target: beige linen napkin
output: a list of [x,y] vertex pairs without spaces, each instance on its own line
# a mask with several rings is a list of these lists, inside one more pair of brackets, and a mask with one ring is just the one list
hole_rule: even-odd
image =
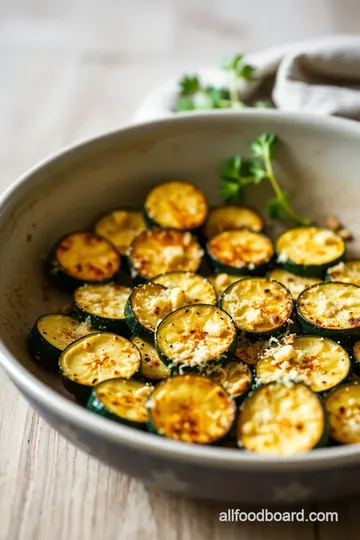
[[[284,111],[312,113],[326,115],[335,115],[360,120],[360,36],[350,35],[338,35],[330,37],[286,45],[247,55],[246,60],[257,68],[256,81],[239,86],[240,99],[250,100],[256,97],[271,98],[277,108]],[[178,80],[172,80],[154,90],[137,109],[132,121],[139,122],[172,115],[178,92]],[[209,85],[224,86],[227,81],[227,74],[216,67],[204,67],[197,71],[202,82]]]

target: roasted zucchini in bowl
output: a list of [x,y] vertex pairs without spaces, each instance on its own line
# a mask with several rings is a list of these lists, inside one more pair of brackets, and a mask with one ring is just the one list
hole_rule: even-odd
[[128,298],[131,293],[131,289],[121,285],[114,284],[96,285],[86,284],[75,290],[74,295],[74,313],[79,320],[85,321],[89,321],[93,327],[99,330],[117,333],[125,336],[128,332],[128,327],[125,321],[125,306]]
[[195,238],[190,232],[186,232],[170,229],[151,229],[143,232],[134,239],[129,250],[128,259],[133,276],[143,280],[150,280],[163,273],[174,271],[187,271],[194,272],[198,271],[202,262],[203,255],[203,251]]
[[227,231],[216,235],[210,239],[207,245],[207,252],[215,271],[231,274],[238,274],[261,275],[267,272],[273,259],[274,252],[271,240],[265,235],[244,229]]
[[266,384],[270,382],[290,380],[305,383],[313,392],[322,393],[330,390],[350,379],[351,373],[351,364],[349,355],[339,344],[329,339],[315,336],[302,336],[290,335],[285,338],[275,345],[268,348],[259,358],[256,364],[256,379],[261,384]]
[[106,283],[115,279],[120,269],[120,256],[114,246],[104,238],[94,233],[86,232],[74,232],[63,237],[55,246],[48,260],[48,270],[50,278],[60,287],[71,291],[86,283],[97,284],[101,284]]
[[289,291],[281,284],[271,279],[254,277],[244,279],[236,282],[228,287],[223,294],[220,300],[220,307],[230,315],[234,321],[240,333],[246,337],[257,340],[264,339],[281,334],[287,330],[293,310],[293,301]]
[[342,444],[360,444],[360,385],[354,384],[347,384],[339,387],[329,394],[325,402],[325,405],[329,419],[330,434],[332,439],[336,442]]
[[88,322],[80,322],[75,318],[59,313],[51,313],[39,317],[32,328],[28,338],[28,346],[31,356],[38,362],[46,368],[55,371],[59,371],[59,359],[62,352],[67,346],[80,338],[97,331],[91,327]]
[[108,240],[113,244],[121,255],[126,255],[128,249],[135,237],[146,229],[146,224],[142,212],[134,210],[115,210],[99,219],[95,225],[95,232]]
[[138,428],[143,429],[146,427],[147,415],[146,403],[154,388],[151,384],[139,381],[119,378],[106,380],[95,386],[90,395],[87,405],[87,409],[106,418]]
[[208,377],[213,381],[222,386],[235,401],[237,404],[241,403],[251,388],[253,378],[251,368],[244,362],[236,358],[235,358],[224,365],[220,365],[216,367]]
[[59,364],[65,388],[81,403],[86,403],[94,386],[105,380],[116,378],[124,378],[129,379],[140,369],[141,356],[140,352],[135,345],[126,339],[115,334],[98,332],[79,339],[67,347],[60,356]]
[[306,289],[300,295],[296,306],[298,322],[304,333],[326,337],[335,340],[346,341],[360,339],[360,287],[352,284],[332,282],[330,283],[322,283],[314,285]]
[[203,227],[203,234],[207,240],[218,234],[228,230],[245,229],[243,228],[256,232],[261,232],[264,227],[263,221],[259,214],[250,208],[233,205],[223,205],[211,209],[205,224]]
[[326,443],[328,436],[328,429],[326,413],[318,396],[303,384],[291,382],[274,382],[269,384],[262,386],[249,396],[240,407],[237,425],[237,433],[238,445],[248,451],[270,456],[289,456],[308,451],[315,447]]
[[167,315],[156,327],[155,340],[155,345],[160,358],[167,366],[171,372],[197,371],[203,373],[209,374],[217,363],[224,363],[234,357],[237,341],[237,334],[235,324],[229,315],[215,306],[203,304],[198,304],[181,308]]
[[210,444],[215,443],[224,438],[230,430],[234,422],[236,410],[235,403],[222,387],[206,377],[190,374],[172,377],[157,386],[147,402],[148,414],[148,427],[150,431],[169,438],[183,442],[199,444]]
[[152,189],[146,198],[144,207],[145,219],[150,227],[159,227],[191,231],[198,229],[202,226],[207,216],[208,209],[206,200],[202,192],[190,183],[181,181],[171,181],[159,185]]
[[277,262],[282,265],[284,269],[294,274],[302,276],[323,278],[328,268],[332,267],[345,258],[346,249],[344,242],[334,231],[318,227],[299,227],[285,231],[277,240],[275,246],[277,257]]
[[349,260],[345,262],[343,261],[332,267],[328,269],[326,276],[326,281],[331,281],[354,284],[360,286],[360,260]]
[[151,282],[160,284],[168,288],[175,290],[178,295],[182,294],[184,303],[191,304],[198,303],[215,304],[217,300],[217,296],[214,287],[209,280],[202,276],[193,272],[188,272],[179,271],[175,272],[170,272],[156,276]]

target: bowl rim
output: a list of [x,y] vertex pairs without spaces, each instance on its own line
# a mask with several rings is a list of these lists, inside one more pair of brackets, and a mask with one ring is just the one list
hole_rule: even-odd
[[[27,370],[7,348],[0,335],[0,364],[16,386],[40,406],[59,417],[66,423],[123,446],[134,448],[157,457],[164,456],[169,460],[187,462],[205,467],[209,466],[230,469],[264,470],[319,469],[328,468],[335,464],[344,466],[360,462],[360,445],[350,445],[312,450],[311,452],[283,458],[275,457],[265,457],[260,455],[241,452],[237,449],[226,449],[202,445],[191,445],[168,439],[149,433],[140,431],[96,415],[56,392]],[[336,132],[340,137],[342,133],[358,136],[360,141],[360,123],[352,120],[306,114],[287,113],[274,110],[223,111],[215,111],[182,113],[175,117],[166,118],[112,130],[95,136],[89,137],[68,145],[42,160],[26,171],[0,195],[0,219],[7,205],[16,204],[17,196],[21,194],[22,187],[31,185],[34,174],[54,161],[91,143],[95,143],[112,137],[134,135],[138,132],[150,131],[161,126],[186,123],[195,125],[202,122],[213,121],[215,117],[237,121],[244,117],[255,118],[259,120],[273,117],[282,123],[309,126],[319,126]]]

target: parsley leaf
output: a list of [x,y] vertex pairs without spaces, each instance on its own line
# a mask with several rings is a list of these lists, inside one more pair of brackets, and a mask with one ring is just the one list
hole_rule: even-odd
[[200,91],[201,87],[200,82],[197,76],[192,76],[184,75],[180,81],[179,86],[180,84],[180,96],[191,96],[195,94]]

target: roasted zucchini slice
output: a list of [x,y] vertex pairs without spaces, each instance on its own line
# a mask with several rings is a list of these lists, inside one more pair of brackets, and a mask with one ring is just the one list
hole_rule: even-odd
[[325,443],[327,436],[326,414],[319,398],[307,386],[297,383],[287,383],[275,382],[261,387],[248,397],[240,407],[237,428],[238,444],[246,450],[266,455],[290,456],[308,451],[315,447]]
[[354,340],[360,338],[360,287],[352,284],[332,282],[334,283],[322,283],[309,287],[299,296],[296,309],[299,324],[305,333],[326,337],[336,340]]
[[74,294],[74,312],[79,319],[89,321],[93,327],[99,330],[123,334],[128,334],[128,327],[125,321],[125,316],[124,312],[126,301],[131,293],[131,289],[121,285],[112,284],[96,285],[85,284],[77,289]]
[[216,363],[224,363],[228,360],[233,358],[236,346],[236,328],[230,316],[220,309],[211,305],[199,304],[184,307],[172,312],[157,325],[155,336],[155,346],[162,361],[167,365],[171,372],[197,371],[209,374]]
[[262,218],[254,211],[246,207],[242,207],[234,205],[223,205],[211,209],[203,229],[203,233],[206,239],[209,239],[213,236],[225,231],[240,229],[248,229],[257,232],[262,232],[264,225]]
[[182,306],[186,304],[202,303],[209,304],[215,304],[217,300],[217,297],[213,286],[208,279],[193,272],[186,272],[179,271],[175,272],[169,272],[156,277],[152,281],[153,283],[157,283],[173,290],[172,295],[181,297]]
[[109,419],[135,427],[142,429],[146,427],[147,415],[146,403],[154,388],[151,384],[140,381],[124,379],[125,378],[116,378],[104,381],[95,386],[90,395],[87,405],[87,409]]
[[43,366],[55,371],[59,371],[59,359],[62,351],[70,344],[80,338],[96,331],[86,322],[81,323],[75,318],[61,314],[47,314],[39,317],[32,328],[28,338],[28,345],[31,356]]
[[233,283],[239,280],[250,276],[246,276],[238,274],[233,274],[219,273],[217,274],[212,274],[207,278],[214,287],[218,298],[220,298],[223,292]]
[[298,227],[286,231],[277,239],[276,244],[277,261],[288,271],[301,276],[316,277],[322,278],[325,274],[327,269],[344,259],[346,250],[344,241],[334,232],[327,229],[316,227]]
[[345,262],[341,262],[336,265],[328,269],[326,276],[326,281],[333,281],[338,282],[349,283],[354,284],[360,286],[360,260],[350,260]]
[[160,359],[157,352],[155,347],[151,344],[140,338],[135,335],[131,340],[137,347],[141,354],[141,363],[140,370],[139,374],[146,379],[153,381],[165,379],[170,376],[170,372],[163,362]]
[[148,426],[149,430],[163,436],[183,442],[201,444],[210,444],[220,441],[230,430],[235,418],[236,408],[235,403],[223,388],[206,377],[194,375],[184,375],[170,378],[160,383],[155,389],[148,401]]
[[303,276],[299,276],[287,271],[282,268],[276,268],[268,273],[268,277],[277,281],[281,283],[288,289],[291,294],[293,299],[296,300],[303,290],[312,285],[323,282],[318,278],[307,277]]
[[274,254],[272,243],[269,238],[262,234],[249,231],[245,230],[238,230],[226,231],[211,238],[207,245],[207,251],[216,272],[223,272],[231,274],[242,274],[259,275],[264,273],[268,270]]
[[[145,340],[152,342],[154,338],[155,329],[160,320],[179,306],[174,307],[171,297],[171,290],[167,289],[160,284],[150,283],[146,283],[135,288],[128,299],[125,308],[125,317],[127,325],[133,334],[140,337]],[[176,301],[181,301],[181,298],[176,297]]]
[[159,185],[152,189],[146,198],[144,210],[146,219],[150,227],[161,227],[184,230],[188,231],[197,229],[202,226],[207,216],[208,208],[206,200],[203,193],[190,183],[181,181],[171,181]]
[[213,381],[222,386],[235,401],[239,404],[244,398],[250,389],[252,382],[252,374],[251,370],[247,364],[235,358],[223,366],[217,366],[215,370],[211,374],[209,378]]
[[304,383],[314,392],[324,392],[334,388],[350,377],[351,373],[351,364],[349,355],[339,344],[329,339],[315,336],[295,336],[294,334],[285,338],[277,344],[267,349],[259,358],[256,365],[256,378],[262,384],[283,380],[291,380]]
[[[255,340],[257,341],[250,340],[243,336],[239,336],[236,350],[235,354],[236,358],[240,359],[245,363],[250,366],[255,366],[258,359],[269,345],[269,340]],[[276,338],[274,341],[277,342]]]
[[293,303],[292,298],[288,290],[281,284],[273,280],[265,278],[256,278],[254,277],[241,280],[229,286],[223,294],[220,300],[220,307],[232,317],[239,331],[247,337],[254,339],[266,339],[286,331],[293,309]]
[[360,444],[360,385],[354,384],[347,384],[339,387],[329,394],[325,402],[325,405],[329,420],[330,434],[333,440],[342,444]]
[[199,268],[202,262],[203,252],[199,244],[191,233],[168,229],[154,229],[143,232],[134,239],[129,251],[129,262],[134,276],[147,280],[151,279],[161,274],[172,271],[187,271],[196,272]]
[[135,237],[146,229],[144,217],[142,212],[134,210],[116,210],[102,217],[95,225],[95,232],[108,240],[113,244],[121,255],[126,255],[128,249]]
[[93,387],[103,381],[119,377],[129,379],[137,372],[140,366],[141,358],[140,352],[135,345],[126,339],[115,334],[98,332],[84,337],[69,345],[61,354],[59,363],[64,385],[67,390],[76,397],[79,402],[86,403]]
[[61,287],[69,290],[73,290],[79,286],[85,283],[99,284],[109,282],[115,278],[120,268],[120,257],[115,247],[104,238],[96,234],[87,232],[76,232],[66,236],[59,241],[53,250],[48,261],[48,267],[51,278]]
[[355,343],[352,350],[352,357],[351,355],[353,371],[356,375],[360,376],[360,340],[359,340],[355,342]]

